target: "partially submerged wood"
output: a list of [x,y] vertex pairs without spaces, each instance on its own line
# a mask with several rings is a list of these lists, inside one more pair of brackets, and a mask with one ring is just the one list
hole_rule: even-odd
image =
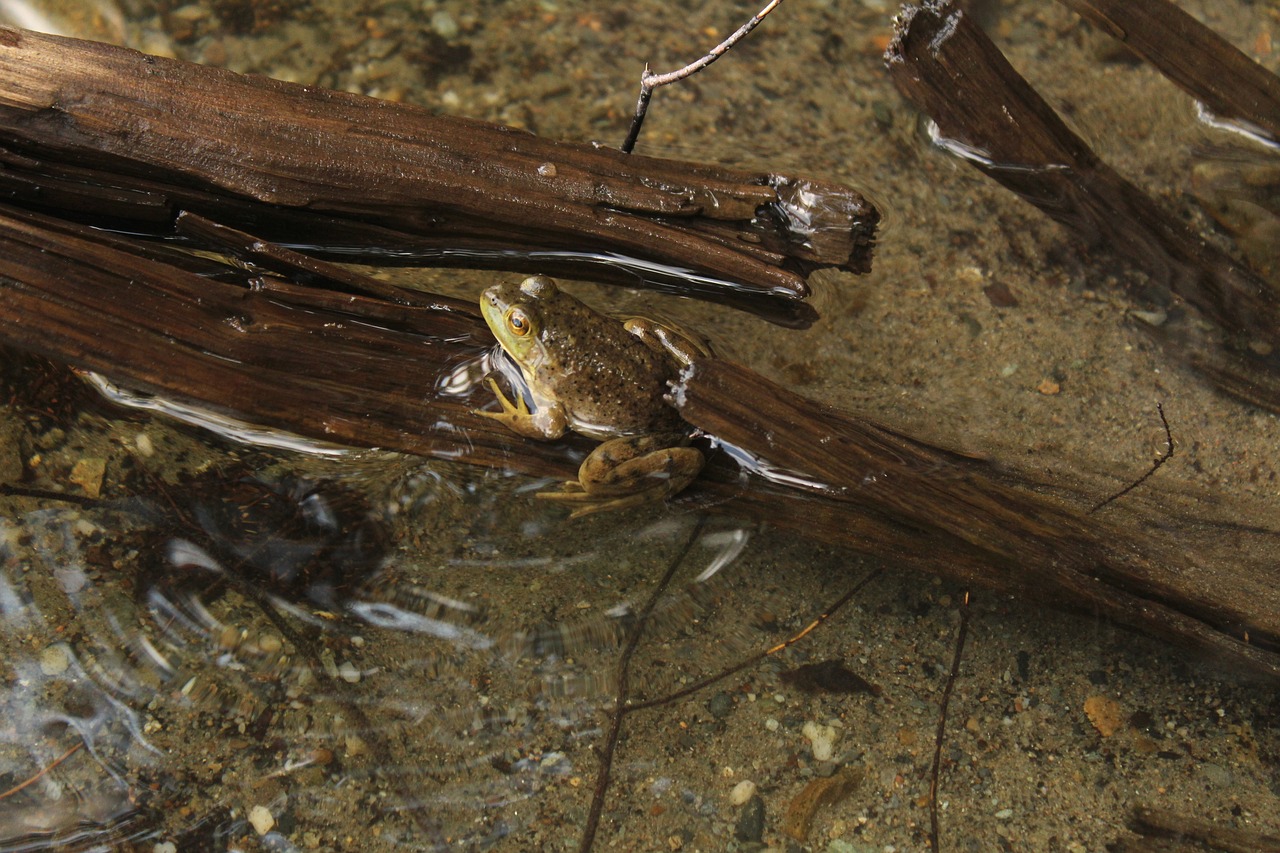
[[943,145],[1068,228],[1083,241],[1105,245],[1172,290],[1223,331],[1228,349],[1184,352],[1186,360],[1211,368],[1205,374],[1228,394],[1250,389],[1244,398],[1280,411],[1280,397],[1273,394],[1280,366],[1280,295],[1257,276],[1205,240],[1106,164],[1077,136],[1018,73],[974,21],[950,2],[935,2],[905,8],[885,58],[891,75],[902,94],[935,122]]
[[[1280,570],[1273,564],[1260,567],[1241,559],[1223,565],[1198,566],[1185,549],[1161,547],[1138,530],[1119,527],[1100,514],[1042,495],[1036,484],[1018,474],[928,444],[804,398],[736,364],[716,359],[695,362],[676,391],[677,407],[686,420],[757,460],[759,471],[812,495],[777,502],[767,520],[857,550],[907,557],[907,563],[967,582],[1063,607],[1098,613],[1126,626],[1248,664],[1280,677]],[[749,493],[738,506],[754,506]]]
[[1280,79],[1255,62],[1211,29],[1168,0],[1061,0],[1065,5],[1122,43],[1203,104],[1216,120],[1233,122],[1245,130],[1260,134],[1280,144]]
[[[306,275],[332,278],[342,290],[303,286],[272,276],[219,280],[239,271],[202,260],[198,272],[152,256],[155,249],[33,214],[0,207],[0,342],[103,374],[113,381],[254,423],[322,440],[436,456],[526,474],[571,478],[590,443],[580,439],[551,443],[525,440],[472,410],[493,402],[474,369],[493,342],[478,314],[464,303],[420,295],[424,305],[408,306],[366,294],[350,272],[307,266]],[[1280,588],[1274,567],[1258,573],[1241,560],[1204,569],[1176,550],[1163,564],[1142,535],[1045,498],[1013,474],[815,404],[729,361],[697,362],[678,390],[678,409],[689,422],[756,459],[757,476],[740,470],[727,453],[716,454],[701,480],[676,500],[679,504],[761,521],[903,565],[1074,609],[1101,612],[1123,624],[1280,675]],[[226,231],[218,240],[286,265],[289,256]]]
[[0,190],[27,204],[98,221],[128,219],[163,228],[182,209],[276,241],[363,254],[363,262],[432,262],[507,268],[682,287],[698,295],[799,300],[808,293],[804,278],[813,270],[830,267],[861,273],[869,269],[878,212],[852,189],[816,180],[630,155],[606,147],[560,142],[472,119],[433,115],[425,109],[151,56],[109,45],[0,27]]
[[502,469],[518,451],[525,473],[561,475],[572,467],[568,446],[525,442],[492,421],[473,414],[472,409],[490,402],[491,394],[452,394],[440,387],[452,371],[480,360],[494,343],[477,311],[445,299],[430,307],[407,306],[364,296],[302,287],[280,280],[257,283],[219,281],[100,242],[88,229],[0,207],[0,342],[101,374],[118,384],[251,423],[321,440],[361,447],[382,447],[427,455],[466,456],[469,461]]

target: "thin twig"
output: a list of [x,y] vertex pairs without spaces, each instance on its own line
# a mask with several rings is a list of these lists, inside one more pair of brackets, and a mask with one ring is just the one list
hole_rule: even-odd
[[1164,452],[1144,474],[1119,491],[1094,506],[1089,512],[1094,513],[1127,494],[1147,480],[1151,476],[1174,455],[1174,443],[1168,421],[1163,411],[1162,403],[1157,402],[1157,410],[1165,432],[1166,442],[1166,448]]
[[753,666],[763,660],[782,651],[804,638],[824,622],[831,618],[868,584],[882,573],[883,569],[879,567],[873,569],[836,601],[824,610],[803,629],[788,639],[740,661],[732,666],[672,693],[652,699],[631,704],[626,709],[628,713],[665,705],[698,692],[736,673]]
[[641,89],[632,123],[628,134],[620,149],[626,153],[632,152],[637,140],[654,90],[658,87],[686,78],[712,63],[753,30],[783,0],[771,0],[747,22],[703,57],[677,70],[663,74],[653,74],[647,64],[641,76]]
[[626,714],[629,688],[629,666],[652,613],[671,580],[702,532],[707,516],[700,515],[688,539],[679,553],[675,555],[662,578],[653,590],[633,625],[619,659],[615,703],[608,734],[600,752],[600,762],[594,793],[579,849],[583,853],[591,850],[601,817],[608,788],[613,757],[620,734],[623,720]]
[[938,791],[942,748],[945,738],[946,721],[949,702],[957,679],[967,636],[970,608],[970,593],[966,590],[960,608],[960,623],[956,637],[953,660],[940,705],[932,764],[929,797],[930,819],[930,850],[934,853],[939,853]]
[[82,741],[76,743],[51,763],[21,783],[0,794],[1,801],[19,792],[34,783],[61,764],[84,745]]

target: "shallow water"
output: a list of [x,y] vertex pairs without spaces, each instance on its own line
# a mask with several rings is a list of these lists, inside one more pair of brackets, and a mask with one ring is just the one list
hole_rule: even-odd
[[[866,771],[855,792],[818,812],[806,844],[819,851],[918,849],[927,845],[929,773],[938,708],[955,647],[962,587],[766,530],[662,508],[568,522],[562,510],[531,499],[540,482],[373,451],[326,457],[235,444],[160,417],[103,407],[92,390],[54,366],[22,361],[5,365],[14,403],[1,413],[4,481],[101,499],[75,502],[6,498],[0,544],[0,850],[77,849],[578,849],[592,795],[626,631],[665,571],[676,568],[631,663],[630,694],[640,701],[665,697],[792,637],[875,570],[850,603],[798,643],[691,695],[625,717],[596,849],[758,849],[731,790],[751,781],[764,808],[762,843],[785,850],[784,813],[806,784],[846,765]],[[1101,498],[1133,479],[1165,448],[1156,402],[1167,412],[1179,453],[1130,499],[1146,510],[1274,526],[1280,515],[1277,418],[1214,393],[1145,335],[1140,318],[1179,312],[1167,292],[1109,256],[1093,256],[1057,226],[928,142],[922,123],[890,87],[879,58],[894,9],[886,4],[790,0],[739,49],[691,82],[658,92],[639,152],[798,172],[851,184],[875,200],[885,217],[872,274],[815,276],[817,326],[794,332],[716,306],[592,285],[568,286],[602,308],[659,310],[699,328],[724,353],[802,392],[933,441],[993,457]],[[1095,850],[1124,837],[1130,809],[1142,803],[1243,828],[1280,833],[1280,707],[1270,686],[1085,617],[1049,612],[978,590],[949,714],[939,791],[942,848]],[[693,58],[750,13],[738,4],[469,3],[225,2],[127,5],[120,19],[83,4],[41,7],[67,32],[242,71],[398,99],[568,138],[622,142],[642,65],[664,70]],[[1190,197],[1192,168],[1240,141],[1197,122],[1194,103],[1148,68],[1126,61],[1058,4],[982,3],[977,13],[1013,62],[1109,163],[1224,246],[1229,241]],[[1186,6],[1274,71],[1276,11],[1270,4],[1199,3]],[[879,692],[807,692],[780,675],[805,663],[838,659]],[[392,278],[472,298],[496,273],[397,270]],[[1170,521],[1170,542],[1224,560],[1237,543],[1202,542]],[[1264,538],[1248,556],[1275,567],[1278,549]],[[1098,696],[1114,702],[1115,727],[1097,722]],[[830,756],[815,757],[815,737],[835,739]]]

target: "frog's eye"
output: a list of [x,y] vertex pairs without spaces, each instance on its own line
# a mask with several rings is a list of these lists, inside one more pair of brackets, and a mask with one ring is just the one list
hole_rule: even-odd
[[532,328],[532,324],[528,316],[521,309],[514,308],[508,312],[506,319],[507,328],[512,335],[519,337],[527,336],[530,332]]

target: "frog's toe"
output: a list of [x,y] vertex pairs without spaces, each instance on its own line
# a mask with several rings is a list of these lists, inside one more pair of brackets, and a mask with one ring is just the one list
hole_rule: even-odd
[[580,489],[577,491],[543,492],[536,494],[537,498],[555,501],[559,503],[575,505],[569,517],[573,519],[600,512],[635,508],[661,501],[668,493],[664,490],[650,490],[622,496],[603,497],[585,492]]

